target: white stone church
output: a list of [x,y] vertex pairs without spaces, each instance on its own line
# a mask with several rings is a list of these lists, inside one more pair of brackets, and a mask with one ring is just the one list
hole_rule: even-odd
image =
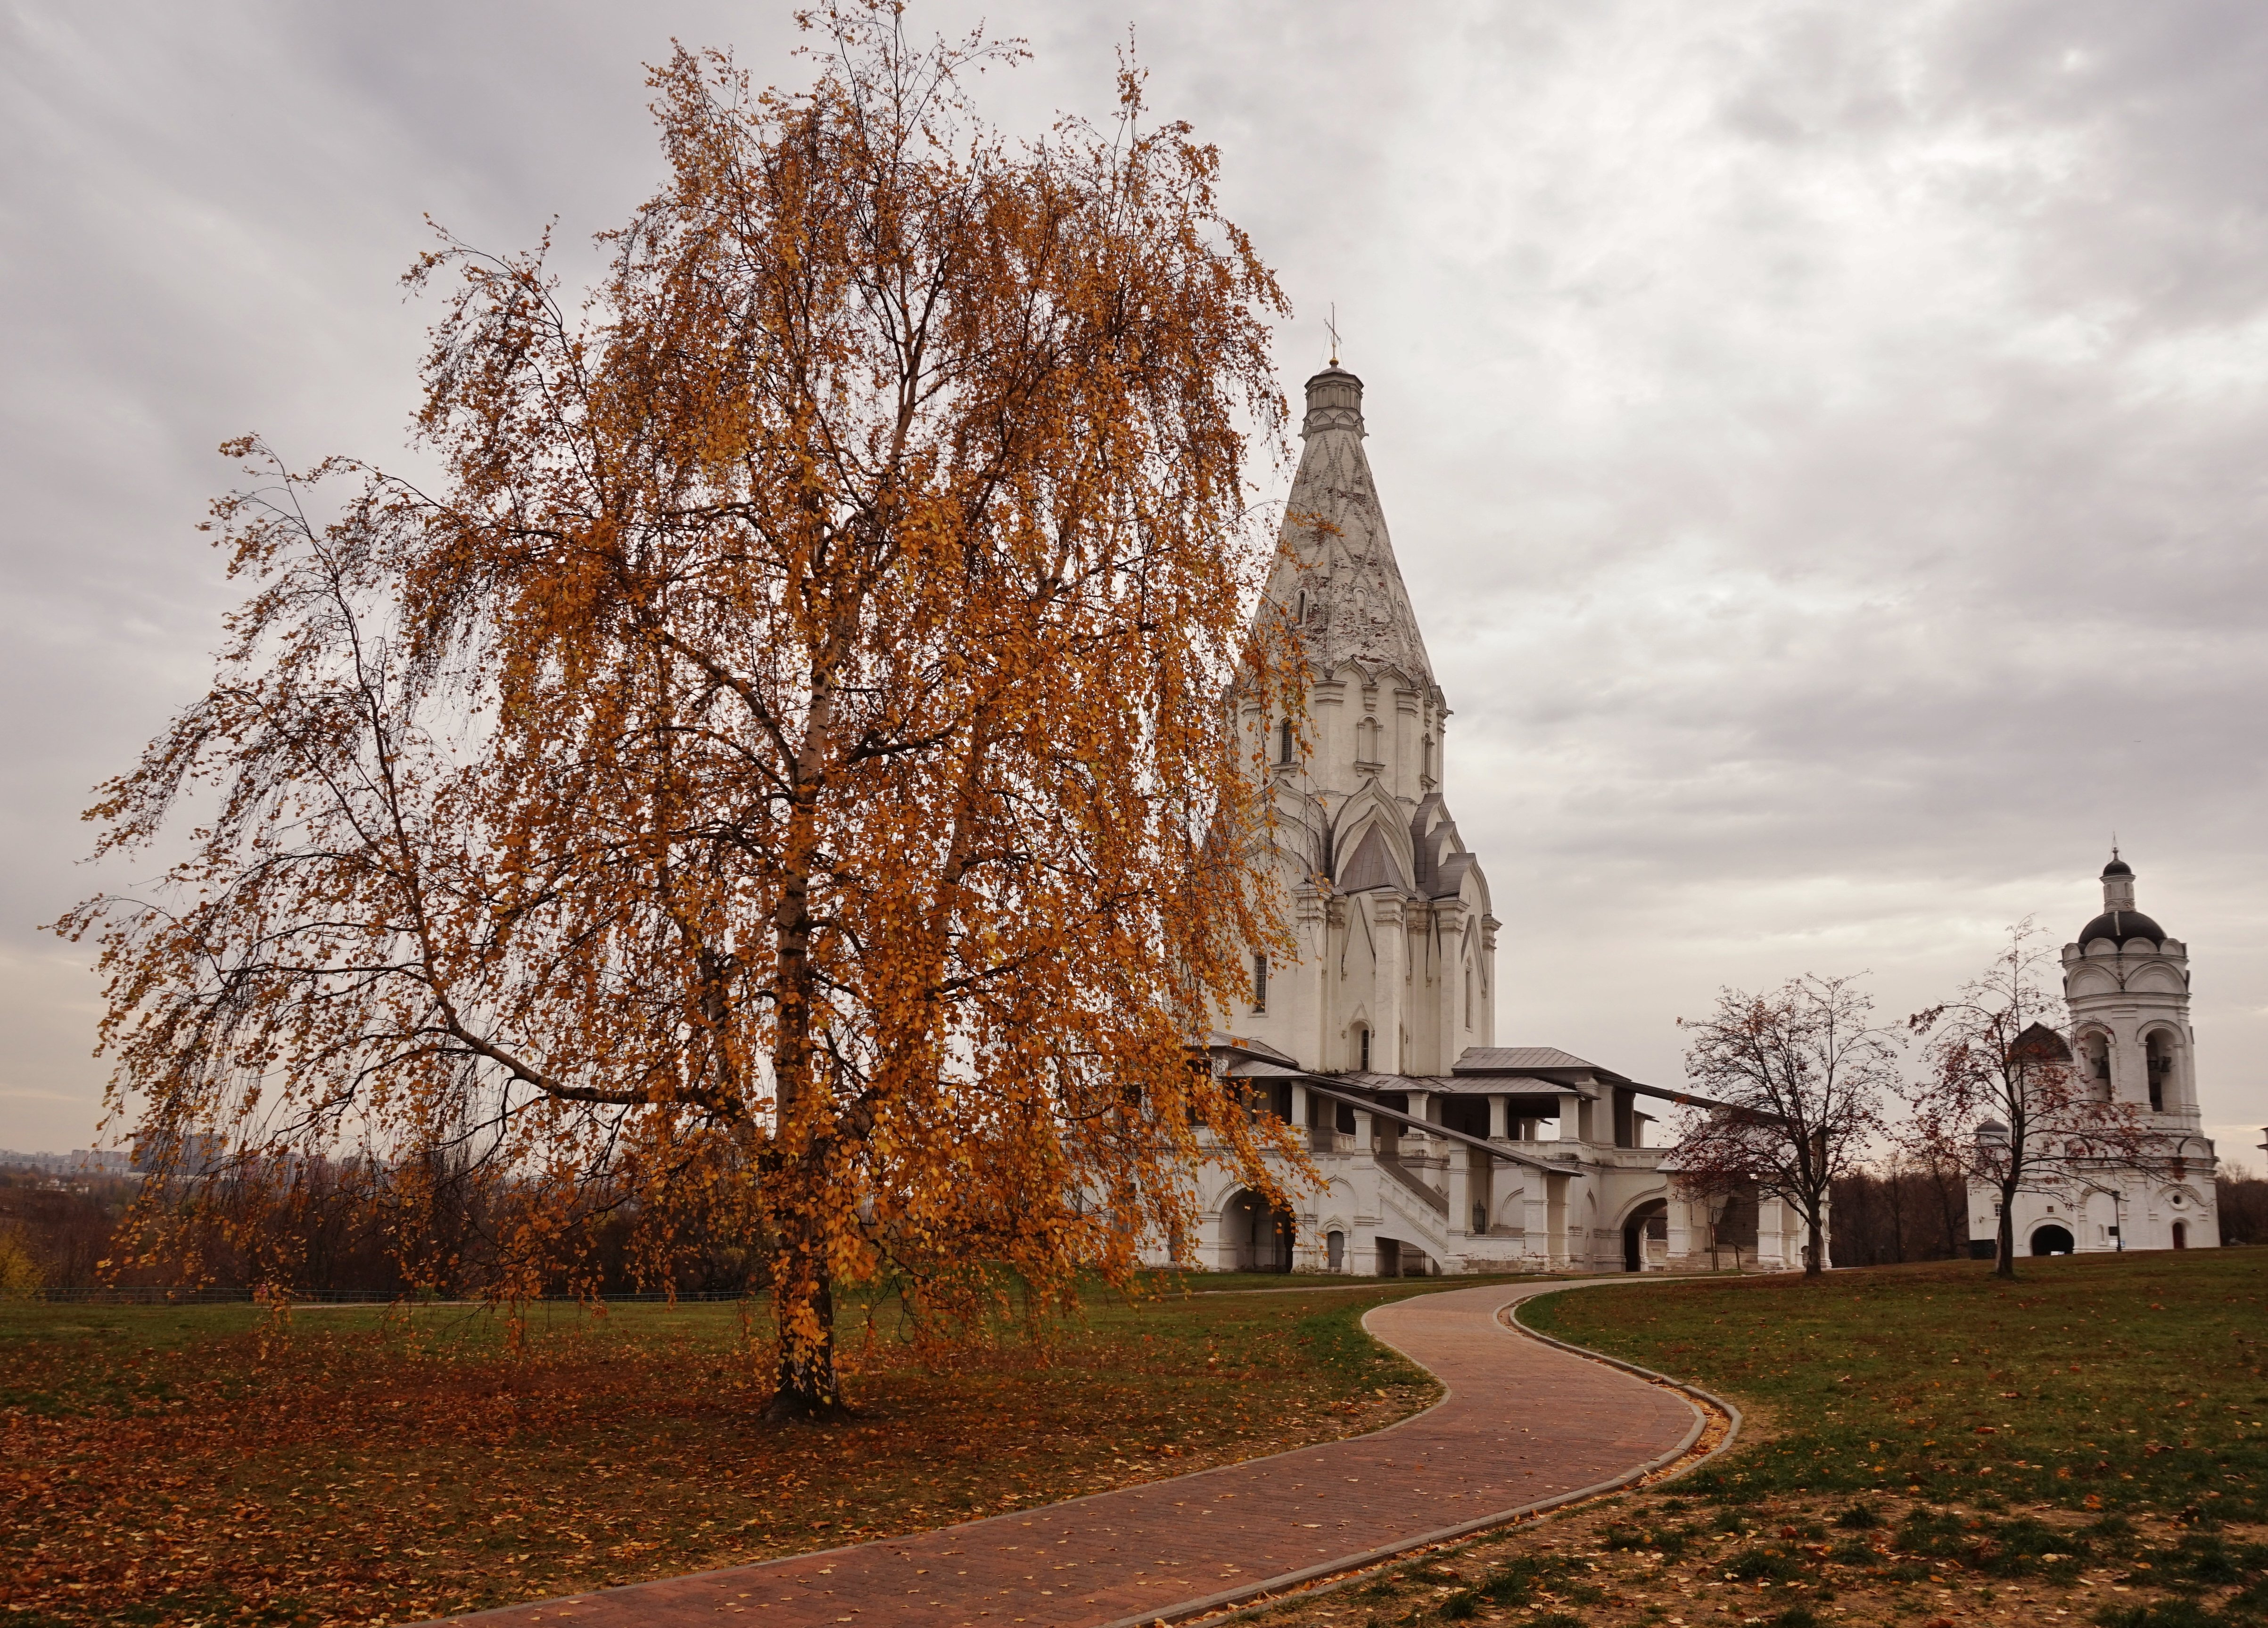
[[1496,932],[1489,884],[1447,807],[1448,709],[1401,576],[1364,447],[1363,383],[1335,365],[1307,381],[1304,444],[1260,617],[1287,619],[1302,637],[1313,676],[1302,724],[1264,716],[1254,700],[1241,719],[1267,772],[1278,825],[1273,861],[1300,947],[1288,962],[1255,956],[1248,1000],[1211,1039],[1212,1064],[1308,1137],[1325,1189],[1296,1193],[1294,1212],[1277,1212],[1224,1164],[1198,1173],[1199,1235],[1182,1243],[1183,1263],[1215,1268],[1410,1275],[1513,1270],[1788,1269],[1802,1263],[1796,1217],[1778,1203],[1688,1202],[1646,1132],[1661,1101],[1683,1099],[1550,1046],[1497,1044]]
[[[2219,1246],[2214,1144],[2203,1134],[2196,1082],[2187,947],[2136,907],[2134,873],[2115,852],[2102,873],[2103,908],[2062,951],[2064,991],[2073,1023],[2069,1036],[2048,1035],[2058,1059],[2074,1065],[2080,1090],[2095,1102],[2128,1104],[2149,1134],[2138,1158],[2073,1161],[2017,1197],[2014,1232],[2016,1252],[2036,1255]],[[1969,1189],[1971,1251],[1987,1258],[1996,1251],[1998,1188],[1975,1181]],[[1991,1122],[1979,1129],[1979,1141],[2007,1138],[2007,1127]]]

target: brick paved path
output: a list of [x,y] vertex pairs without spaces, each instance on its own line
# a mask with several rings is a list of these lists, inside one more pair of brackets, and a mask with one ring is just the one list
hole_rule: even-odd
[[647,1628],[749,1617],[751,1626],[909,1624],[928,1628],[1021,1624],[1093,1628],[1145,1622],[1278,1587],[1616,1479],[1684,1449],[1701,1429],[1698,1412],[1672,1391],[1513,1333],[1496,1316],[1501,1308],[1559,1283],[1434,1293],[1373,1308],[1365,1326],[1439,1376],[1448,1394],[1435,1408],[1375,1433],[897,1539],[671,1579],[447,1620],[580,1628]]

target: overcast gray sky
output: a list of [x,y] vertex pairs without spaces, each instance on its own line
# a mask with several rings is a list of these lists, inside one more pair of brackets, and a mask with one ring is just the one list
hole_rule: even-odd
[[[1321,362],[1329,303],[1367,387],[1371,452],[1407,580],[1452,707],[1449,802],[1491,881],[1499,917],[1500,1043],[1550,1043],[1665,1084],[1678,1075],[1677,1030],[1720,987],[1862,969],[1894,1017],[1948,994],[2027,914],[2063,939],[2091,914],[2112,828],[2139,873],[2140,903],[2191,947],[2205,1114],[2227,1155],[2257,1168],[2268,1106],[2268,849],[2263,819],[2268,598],[2268,9],[2235,0],[2012,4],[916,4],[914,26],[1025,34],[1036,60],[983,81],[983,105],[1010,129],[1037,130],[1055,108],[1108,114],[1114,48],[1135,25],[1156,106],[1221,145],[1227,199],[1298,305],[1278,343],[1287,394]],[[254,428],[301,463],[336,450],[400,462],[424,321],[395,284],[436,218],[484,247],[525,247],[556,214],[572,270],[659,177],[640,67],[684,41],[729,46],[762,78],[800,83],[789,6],[686,3],[227,5],[0,5],[1,613],[0,1147],[85,1145],[103,1079],[85,954],[35,929],[97,884],[77,811],[203,682],[230,589],[194,526],[229,475],[214,444]]]

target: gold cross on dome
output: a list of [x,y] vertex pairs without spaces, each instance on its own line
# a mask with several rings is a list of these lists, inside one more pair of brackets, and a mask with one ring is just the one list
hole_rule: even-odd
[[1340,335],[1336,325],[1336,309],[1334,302],[1329,308],[1330,314],[1327,320],[1327,328],[1330,341],[1330,365],[1336,369],[1339,365]]

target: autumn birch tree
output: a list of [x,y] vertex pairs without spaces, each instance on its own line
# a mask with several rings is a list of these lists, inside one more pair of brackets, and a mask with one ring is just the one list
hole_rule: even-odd
[[1710,1017],[1679,1022],[1690,1035],[1685,1077],[1712,1105],[1690,1111],[1678,1134],[1673,1162],[1682,1182],[1699,1191],[1721,1193],[1752,1185],[1760,1196],[1778,1198],[1793,1207],[1806,1227],[1805,1272],[1815,1276],[1824,1265],[1829,1201],[1833,1182],[1859,1168],[1871,1137],[1881,1128],[1881,1101],[1897,1079],[1896,1037],[1873,1022],[1871,1001],[1851,978],[1805,976],[1763,995],[1724,990]]
[[[817,75],[807,92],[760,91],[725,57],[680,51],[651,78],[669,180],[607,243],[612,269],[579,308],[565,302],[541,254],[495,258],[446,237],[409,280],[446,289],[418,427],[446,475],[423,488],[348,459],[294,475],[251,438],[232,446],[256,481],[217,505],[217,532],[252,595],[234,615],[216,682],[99,800],[106,851],[151,844],[195,801],[194,852],[148,895],[90,900],[61,924],[99,940],[117,1106],[158,1153],[213,1126],[248,1159],[358,1145],[396,1173],[472,1163],[492,1181],[505,1293],[568,1278],[593,1216],[630,1214],[651,1263],[688,1218],[762,1243],[778,1329],[777,1414],[839,1407],[832,1332],[839,1285],[893,1276],[928,1330],[973,1314],[1004,1271],[1044,1303],[1084,1264],[1118,1273],[1189,1219],[1182,1182],[1205,1131],[1259,1183],[1267,1138],[1189,1051],[1206,1013],[1238,992],[1242,954],[1282,932],[1248,866],[1264,816],[1219,701],[1245,652],[1240,625],[1265,551],[1244,515],[1248,438],[1281,432],[1267,344],[1278,286],[1216,199],[1218,156],[1182,125],[1145,123],[1138,73],[1123,72],[1118,118],[1015,145],[983,124],[964,93],[972,70],[1019,54],[982,41],[914,49],[887,3],[806,17]],[[415,1180],[393,1196],[401,1235],[416,1235]]]

